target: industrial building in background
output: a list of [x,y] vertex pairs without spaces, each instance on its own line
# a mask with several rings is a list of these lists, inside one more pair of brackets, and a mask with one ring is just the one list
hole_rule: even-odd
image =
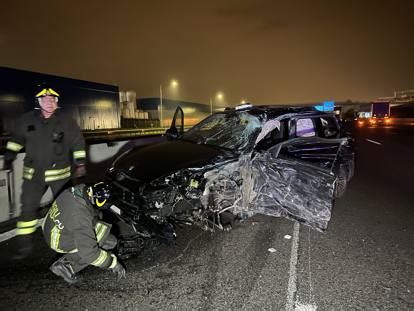
[[210,108],[206,105],[198,103],[164,99],[161,107],[159,97],[137,99],[136,91],[119,91],[118,86],[98,83],[40,73],[3,67],[0,67],[0,136],[6,136],[12,127],[16,118],[25,112],[34,108],[33,91],[40,83],[47,83],[53,85],[60,91],[62,108],[74,118],[84,132],[97,131],[103,130],[164,128],[169,127],[175,109],[179,104],[186,114],[185,125],[190,126],[195,124],[210,114]]
[[[141,98],[137,98],[135,91],[120,91],[121,117],[121,128],[157,128],[162,127],[166,128],[170,126],[172,118],[177,106],[181,106],[185,115],[185,125],[190,126],[194,125],[206,117],[210,114],[210,107],[204,104],[178,100],[163,98],[163,105],[161,106],[159,97]],[[164,117],[160,120],[161,115]]]

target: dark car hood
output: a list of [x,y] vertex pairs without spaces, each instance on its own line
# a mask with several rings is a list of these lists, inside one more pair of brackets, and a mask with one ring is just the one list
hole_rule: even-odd
[[164,142],[142,148],[135,148],[120,156],[114,163],[114,168],[116,172],[123,171],[130,177],[140,180],[144,182],[148,182],[158,178],[172,173],[178,170],[186,168],[202,167],[212,162],[216,158],[220,156],[225,158],[234,157],[233,153],[228,151],[219,149],[208,145],[202,145],[185,141],[177,140]]

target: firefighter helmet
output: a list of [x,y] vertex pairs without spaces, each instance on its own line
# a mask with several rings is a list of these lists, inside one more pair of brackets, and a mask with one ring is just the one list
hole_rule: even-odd
[[43,84],[41,85],[40,85],[37,91],[35,96],[37,99],[41,97],[48,96],[52,96],[58,98],[60,97],[59,93],[58,93],[53,89],[50,86]]
[[109,185],[104,182],[100,182],[93,185],[88,188],[88,194],[92,204],[97,207],[101,208],[108,204],[108,200],[110,197],[110,192]]

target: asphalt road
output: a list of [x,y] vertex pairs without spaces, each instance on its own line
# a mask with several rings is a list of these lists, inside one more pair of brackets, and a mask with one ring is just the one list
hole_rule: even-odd
[[414,144],[414,128],[365,128],[356,131],[357,162],[355,175],[350,183],[345,196],[337,201],[328,230],[324,233],[314,231],[305,226],[283,219],[261,216],[254,217],[238,225],[230,232],[205,232],[191,226],[178,231],[177,245],[173,247],[164,245],[148,250],[140,256],[126,262],[128,272],[127,278],[117,283],[111,273],[91,267],[84,270],[82,284],[69,286],[47,270],[55,254],[47,248],[39,232],[37,237],[35,254],[23,262],[13,262],[10,257],[14,250],[13,239],[0,243],[0,310],[35,310],[64,309],[82,310],[109,309],[168,310],[279,310],[283,309],[310,310],[414,310]]

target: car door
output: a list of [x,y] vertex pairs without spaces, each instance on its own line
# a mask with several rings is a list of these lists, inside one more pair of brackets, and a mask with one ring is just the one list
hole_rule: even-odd
[[315,137],[299,137],[281,143],[269,149],[265,152],[256,156],[252,163],[253,169],[257,175],[255,179],[254,191],[256,194],[254,202],[254,207],[258,213],[274,216],[282,216],[300,221],[318,230],[325,230],[331,217],[336,176],[332,171],[344,140],[345,139],[326,139]]

